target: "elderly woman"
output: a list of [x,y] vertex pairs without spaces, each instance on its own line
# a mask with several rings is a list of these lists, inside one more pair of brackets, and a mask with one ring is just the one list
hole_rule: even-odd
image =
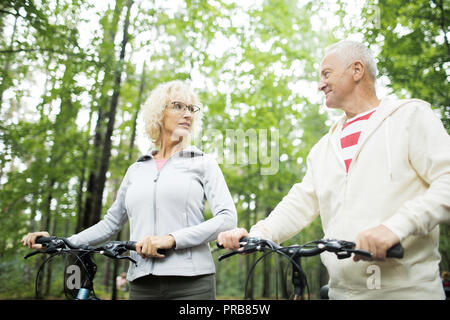
[[[128,218],[130,225],[130,239],[136,241],[136,252],[131,252],[132,257],[137,261],[137,266],[131,263],[126,277],[130,282],[130,299],[187,299],[198,300],[215,299],[215,266],[210,251],[209,242],[215,240],[220,232],[236,227],[237,221],[236,209],[220,168],[214,158],[204,153],[194,146],[190,146],[191,136],[201,126],[201,111],[198,98],[188,85],[181,81],[173,81],[158,86],[152,93],[142,109],[147,134],[157,148],[149,154],[141,157],[129,167],[122,182],[115,201],[103,219],[95,225],[69,238],[74,243],[95,245],[112,238],[122,227]],[[22,240],[25,245],[36,248],[35,239],[42,235],[49,235],[45,232],[37,232],[26,235]],[[214,217],[204,221],[205,198],[208,203]],[[162,255],[157,249],[169,249]]]

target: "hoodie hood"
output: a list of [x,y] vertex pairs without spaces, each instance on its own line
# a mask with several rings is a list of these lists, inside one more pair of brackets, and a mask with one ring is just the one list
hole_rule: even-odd
[[[373,121],[378,125],[387,118],[400,108],[406,106],[412,102],[425,102],[418,99],[404,99],[400,100],[395,97],[391,96],[386,97],[382,98],[376,112],[371,119],[377,119],[377,121]],[[347,119],[345,113],[342,117],[333,124],[329,131],[330,136],[335,132],[338,127],[339,129]]]
[[[357,159],[366,142],[379,127],[383,124],[384,132],[386,153],[389,175],[392,179],[392,171],[391,148],[389,136],[390,136],[390,124],[389,117],[401,108],[414,105],[416,102],[424,103],[424,101],[417,99],[408,99],[400,100],[395,97],[389,96],[381,99],[380,103],[376,111],[370,119],[370,121],[365,129],[364,129],[358,142],[359,147],[353,159],[352,163]],[[332,144],[338,158],[342,160],[339,140],[340,138],[339,129],[347,119],[345,113],[330,129],[329,133],[330,141]]]

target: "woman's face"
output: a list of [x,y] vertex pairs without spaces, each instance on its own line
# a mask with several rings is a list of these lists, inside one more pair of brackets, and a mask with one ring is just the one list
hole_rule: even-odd
[[163,114],[162,133],[162,141],[165,141],[166,137],[170,137],[171,141],[181,141],[185,137],[187,137],[191,132],[194,119],[194,112],[198,111],[198,107],[194,105],[191,99],[187,99],[179,96],[173,95],[169,100],[165,108]]

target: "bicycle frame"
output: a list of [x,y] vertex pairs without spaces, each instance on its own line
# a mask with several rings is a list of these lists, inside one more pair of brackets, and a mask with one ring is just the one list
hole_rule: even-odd
[[[94,280],[97,270],[97,266],[94,261],[91,253],[88,253],[79,258],[83,261],[82,262],[86,269],[87,276],[79,290],[77,295],[76,300],[100,300],[95,295],[93,279]],[[93,297],[90,293],[94,293]]]

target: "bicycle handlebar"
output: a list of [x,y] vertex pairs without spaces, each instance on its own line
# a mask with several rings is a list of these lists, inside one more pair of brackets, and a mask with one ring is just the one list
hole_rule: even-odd
[[399,259],[403,258],[404,254],[404,249],[400,242],[398,243],[392,247],[387,251],[386,256],[386,257],[391,258],[399,258]]
[[66,238],[53,236],[49,237],[38,237],[35,242],[42,245],[46,250],[37,250],[27,254],[24,258],[26,259],[36,254],[42,253],[46,253],[50,254],[60,252],[70,252],[77,251],[98,253],[114,259],[125,259],[129,260],[135,264],[138,264],[135,260],[128,256],[122,256],[120,255],[129,250],[136,250],[136,241],[110,241],[98,246],[91,246],[83,244],[81,245],[75,245]]
[[[291,246],[283,247],[272,241],[266,239],[250,238],[245,237],[240,239],[240,249],[231,251],[222,255],[217,259],[220,261],[236,254],[248,253],[258,251],[270,250],[285,253],[294,256],[302,257],[313,256],[320,254],[325,251],[332,252],[336,254],[339,259],[349,258],[353,254],[357,254],[372,258],[372,253],[370,252],[358,249],[354,249],[356,245],[354,242],[332,239],[323,239],[312,241],[300,246]],[[402,246],[399,242],[387,251],[386,257],[391,258],[403,258],[404,251]],[[313,243],[315,246],[311,248],[305,247]],[[220,249],[224,247],[217,244]]]

